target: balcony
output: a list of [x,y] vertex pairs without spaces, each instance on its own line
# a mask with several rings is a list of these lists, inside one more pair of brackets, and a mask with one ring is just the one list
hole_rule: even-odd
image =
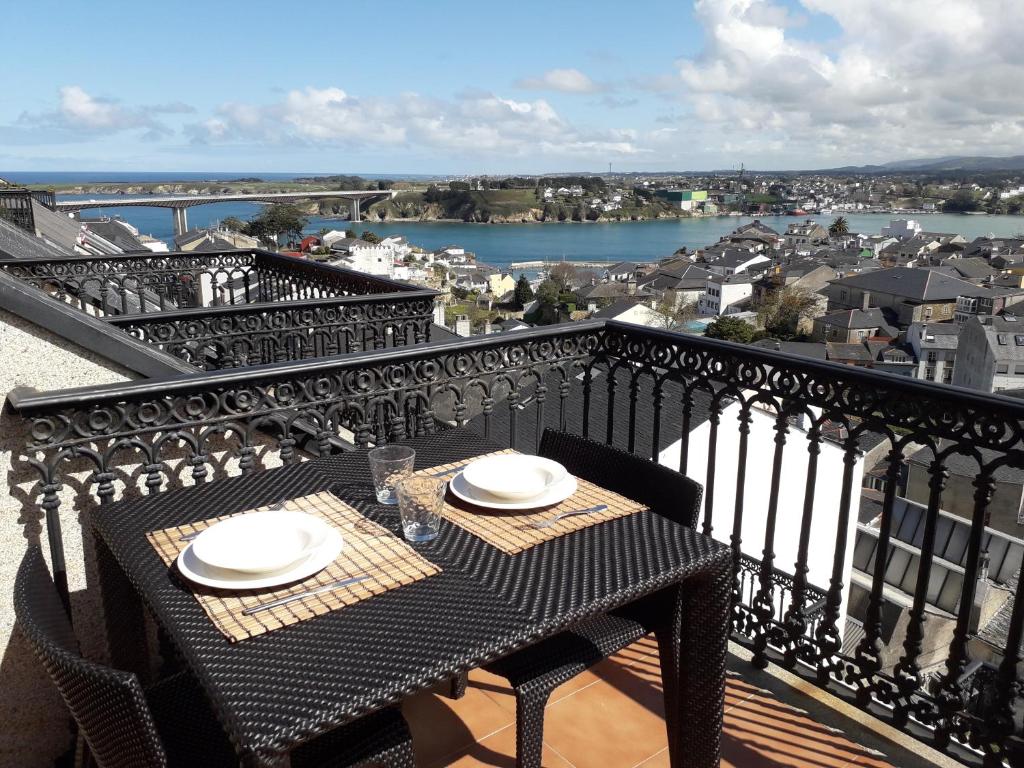
[[[895,728],[966,765],[996,766],[1021,760],[1020,653],[1024,615],[1018,587],[1019,560],[1005,560],[1019,540],[990,528],[993,498],[1006,470],[1024,470],[1024,403],[1013,400],[706,339],[599,320],[455,341],[424,343],[432,295],[417,296],[425,311],[403,335],[393,312],[404,293],[386,281],[372,284],[387,309],[375,322],[385,329],[331,347],[286,341],[303,316],[238,348],[220,343],[217,321],[276,308],[348,300],[349,273],[334,269],[314,276],[286,257],[257,254],[138,257],[161,267],[133,270],[119,260],[113,273],[98,265],[2,263],[3,271],[195,365],[195,374],[50,392],[17,389],[8,396],[10,418],[27,437],[11,469],[23,491],[22,515],[42,515],[58,581],[71,593],[82,580],[62,557],[68,514],[128,496],[208,482],[357,446],[380,445],[460,425],[527,453],[536,449],[545,426],[588,436],[673,466],[705,487],[700,530],[732,546],[734,580],[732,613],[734,737],[760,715],[743,712],[744,690],[755,696],[768,669],[799,689],[820,689],[880,728]],[[796,757],[780,743],[730,758],[735,765],[874,765],[866,730],[847,717],[842,740],[767,696],[757,700],[804,738],[819,734],[840,756]],[[911,536],[903,533],[910,513],[902,495],[909,456],[924,447],[933,452],[923,468],[926,495]],[[452,754],[502,763],[491,751],[506,723],[484,734],[464,722]],[[950,473],[970,465],[969,495],[951,493]],[[884,479],[869,519],[862,486],[872,477]],[[642,669],[620,658],[601,668],[611,680],[627,669]],[[184,353],[174,337],[185,325],[199,328]],[[495,704],[491,682],[477,674],[470,682]],[[656,766],[660,747],[653,741],[639,759]],[[1018,566],[990,568],[994,556]]]
[[128,254],[111,258],[71,257],[60,259],[0,259],[0,271],[24,285],[32,286],[144,342],[204,371],[308,358],[427,342],[436,292],[342,268],[257,250],[160,254]]

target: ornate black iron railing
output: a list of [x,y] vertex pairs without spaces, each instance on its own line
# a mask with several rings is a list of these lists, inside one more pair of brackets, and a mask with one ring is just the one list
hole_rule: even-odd
[[268,363],[306,359],[397,346],[429,342],[435,291],[410,291],[405,293],[271,302],[111,316],[104,318],[112,325],[206,371]]
[[0,259],[0,268],[12,276],[93,314],[102,315],[134,314],[260,302],[307,300],[317,298],[407,293],[418,289],[405,283],[307,260],[259,250],[241,251],[128,254],[112,257],[71,256],[59,259]]
[[[701,528],[732,544],[735,565],[733,637],[751,648],[756,666],[780,663],[968,763],[1001,766],[1022,744],[1018,704],[1024,601],[1015,582],[1015,600],[993,674],[967,691],[962,680],[972,660],[973,619],[996,474],[1007,468],[1024,469],[1024,402],[733,344],[613,322],[592,321],[487,337],[359,353],[343,357],[248,367],[187,377],[50,393],[12,392],[8,405],[31,424],[25,458],[41,475],[38,489],[59,579],[63,571],[58,513],[64,476],[83,471],[98,501],[108,503],[127,490],[158,492],[176,479],[182,463],[193,482],[204,482],[221,466],[226,445],[244,474],[259,468],[261,451],[276,451],[285,463],[300,460],[299,442],[312,452],[327,452],[337,436],[361,445],[402,439],[451,424],[466,425],[520,449],[532,450],[545,426],[567,429],[668,462],[705,484]],[[863,452],[883,440],[888,477],[898,478],[911,445],[931,448],[927,508],[916,574],[904,574],[906,633],[890,639],[882,628],[892,588],[886,573],[893,551],[896,481],[886,484],[875,552],[855,647],[844,652],[851,571]],[[939,650],[929,645],[927,624],[940,618],[929,607],[937,528],[950,461],[973,461],[973,501],[963,559],[964,580],[950,622],[952,639]],[[898,663],[883,663],[883,649],[896,653]],[[979,717],[978,696],[987,703]]]

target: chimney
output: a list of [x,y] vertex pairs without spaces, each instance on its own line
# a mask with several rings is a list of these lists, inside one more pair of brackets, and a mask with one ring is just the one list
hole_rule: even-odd
[[457,315],[455,322],[455,332],[457,336],[468,337],[472,335],[471,323],[469,317],[466,315]]
[[483,330],[483,334],[488,335],[492,333],[492,325],[489,319],[484,324]]
[[868,310],[870,307],[870,303],[871,295],[869,291],[864,291],[862,301],[862,310]]
[[435,301],[433,319],[434,323],[443,327],[445,326],[445,310],[443,302],[439,298]]
[[634,296],[637,292],[637,280],[633,277],[627,281],[627,295]]

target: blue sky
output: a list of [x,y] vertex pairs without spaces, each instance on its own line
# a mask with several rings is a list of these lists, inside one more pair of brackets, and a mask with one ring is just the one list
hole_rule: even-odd
[[940,155],[1024,153],[1024,99],[1020,89],[1024,60],[1009,31],[1024,25],[1024,4],[1009,0],[713,0],[635,3],[565,0],[503,4],[480,2],[223,2],[172,5],[132,2],[15,3],[5,10],[5,59],[30,63],[0,83],[0,168],[11,170],[160,170],[459,173],[546,172],[564,170],[686,170],[745,166],[753,168],[809,168]]

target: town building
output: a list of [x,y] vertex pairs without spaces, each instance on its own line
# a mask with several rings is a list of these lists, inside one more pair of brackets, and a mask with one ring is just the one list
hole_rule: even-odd
[[957,359],[952,379],[954,385],[987,392],[995,392],[1024,387],[1024,324],[1013,315],[995,316],[979,316],[972,317],[963,324],[958,338]]
[[733,314],[747,308],[753,289],[753,278],[748,274],[726,275],[711,274],[707,280],[704,294],[701,298],[698,308],[699,313],[704,316]]
[[879,308],[870,308],[865,310],[859,309],[841,310],[818,317],[814,319],[812,336],[815,340],[825,342],[858,343],[870,338],[895,338],[899,335],[898,331],[885,316],[885,311]]
[[953,320],[960,296],[984,297],[993,295],[987,289],[964,280],[929,269],[913,268],[891,268],[861,273],[833,280],[823,292],[829,297],[829,311],[845,309],[889,308],[893,311],[894,321],[902,328],[914,322],[932,322]]
[[906,345],[912,350],[917,363],[915,378],[951,384],[955,366],[960,328],[954,323],[912,323],[908,328],[905,335]]

